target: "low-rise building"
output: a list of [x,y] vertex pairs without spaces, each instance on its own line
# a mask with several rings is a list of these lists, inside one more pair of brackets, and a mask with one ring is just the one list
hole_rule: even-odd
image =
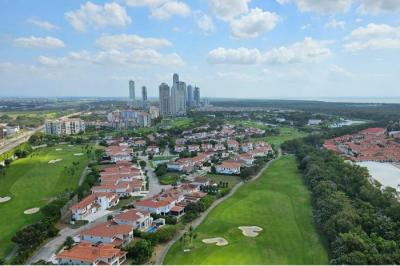
[[226,174],[230,175],[235,174],[240,174],[240,172],[242,164],[238,162],[232,161],[225,161],[220,165],[215,166],[216,172],[217,173],[222,174]]
[[79,202],[70,207],[72,215],[72,220],[85,220],[89,215],[97,213],[98,211],[105,210],[114,206],[118,204],[120,198],[116,194],[112,193],[94,193],[89,195],[83,199]]
[[90,228],[85,230],[80,233],[80,237],[81,241],[89,242],[93,244],[101,243],[114,245],[116,247],[129,243],[133,238],[133,226],[126,224],[120,224],[112,222],[107,222],[98,224]]
[[132,226],[133,228],[134,229],[142,231],[146,231],[151,226],[153,222],[153,218],[151,217],[150,212],[144,211],[140,211],[137,209],[128,209],[130,210],[126,210],[119,214],[114,217],[114,221],[119,224],[124,224]]
[[151,145],[146,148],[146,153],[149,154],[155,155],[160,153],[160,151],[159,147],[154,145]]
[[94,245],[90,243],[79,243],[71,248],[71,249],[60,252],[56,257],[58,264],[63,265],[122,265],[126,260],[126,256],[127,252],[122,251],[119,249],[114,247],[114,245],[104,244]]
[[132,159],[132,149],[126,146],[117,145],[113,145],[106,148],[106,152],[107,156],[109,156],[113,162],[124,161],[131,161]]

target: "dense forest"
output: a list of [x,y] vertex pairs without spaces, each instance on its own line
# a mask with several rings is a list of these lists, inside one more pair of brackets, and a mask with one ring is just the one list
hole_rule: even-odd
[[[319,230],[325,239],[330,253],[330,264],[400,264],[400,206],[398,194],[394,188],[384,188],[377,182],[370,180],[367,169],[345,162],[342,158],[327,150],[321,149],[322,140],[321,136],[311,136],[303,139],[290,141],[283,144],[283,151],[296,154],[299,164],[299,168],[304,177],[304,181],[312,193],[313,213],[315,222]],[[333,133],[329,135],[337,135]]]
[[383,104],[353,103],[337,103],[333,102],[311,101],[278,100],[243,100],[237,101],[231,100],[233,101],[214,101],[212,105],[224,107],[253,107],[276,108],[282,108],[300,110],[315,113],[322,113],[341,116],[348,118],[359,119],[363,119],[376,121],[380,121],[381,123],[386,125],[389,120],[399,121],[400,108],[400,104]]

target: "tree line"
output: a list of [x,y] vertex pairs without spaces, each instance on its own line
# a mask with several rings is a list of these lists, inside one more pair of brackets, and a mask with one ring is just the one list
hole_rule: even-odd
[[[384,188],[377,182],[370,179],[367,169],[347,162],[332,152],[320,148],[323,140],[320,136],[311,136],[303,139],[284,142],[282,147],[284,151],[294,153],[299,163],[299,169],[303,175],[305,183],[312,193],[313,215],[317,227],[325,239],[329,250],[331,264],[400,264],[400,209],[399,196],[394,188]],[[335,135],[332,131],[329,135]]]

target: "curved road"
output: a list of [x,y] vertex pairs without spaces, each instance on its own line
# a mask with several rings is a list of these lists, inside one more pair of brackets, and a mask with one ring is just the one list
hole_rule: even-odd
[[[225,197],[215,200],[212,205],[196,219],[190,223],[186,225],[185,229],[178,232],[173,239],[166,244],[162,246],[159,251],[158,249],[159,254],[155,254],[156,258],[155,265],[162,265],[167,253],[174,243],[178,241],[183,235],[188,230],[191,225],[194,229],[201,224],[211,211],[221,203],[229,198],[245,183],[242,181],[235,186]],[[252,182],[260,177],[270,165],[273,162],[281,157],[281,150],[278,150],[278,156],[274,159],[268,162],[258,174],[247,182]]]

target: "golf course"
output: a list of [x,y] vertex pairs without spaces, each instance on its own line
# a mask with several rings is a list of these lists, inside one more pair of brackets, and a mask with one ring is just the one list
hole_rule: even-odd
[[[80,177],[84,169],[87,165],[89,159],[83,146],[58,145],[53,147],[37,149],[25,158],[18,159],[10,164],[6,169],[4,174],[0,174],[0,197],[6,198],[10,198],[8,201],[0,203],[0,258],[4,258],[10,253],[13,248],[13,244],[10,240],[16,232],[24,226],[37,221],[40,217],[40,212],[35,212],[34,210],[43,206],[64,191],[74,189],[78,187]],[[26,214],[23,212],[30,209],[27,213],[34,212],[31,214]]]
[[[304,185],[301,177],[298,172],[294,156],[284,156],[272,163],[258,179],[247,183],[237,190],[234,195],[213,209],[201,225],[195,229],[196,237],[189,246],[178,240],[170,249],[163,263],[180,265],[195,264],[306,264],[328,264],[328,254],[313,224],[310,197],[310,193]],[[238,227],[256,227],[261,229],[255,237],[245,236]],[[219,246],[212,244],[207,244],[202,241],[214,238],[222,238],[229,244]]]

